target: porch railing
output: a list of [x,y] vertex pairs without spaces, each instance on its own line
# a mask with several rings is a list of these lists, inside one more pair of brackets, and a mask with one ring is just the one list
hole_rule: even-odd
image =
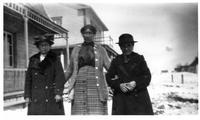
[[111,36],[107,36],[105,37],[95,37],[95,41],[96,43],[105,44],[109,45],[112,49],[113,47],[113,43],[114,45],[113,40]]
[[19,91],[23,91],[24,89],[24,85],[25,79],[26,69],[24,68],[25,69],[20,69],[18,68],[14,69],[4,68],[4,93],[13,92]]

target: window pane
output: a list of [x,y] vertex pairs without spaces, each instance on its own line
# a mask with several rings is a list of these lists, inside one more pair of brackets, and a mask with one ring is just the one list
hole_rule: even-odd
[[13,57],[11,56],[9,56],[9,63],[10,61],[9,65],[12,66],[13,66]]
[[12,36],[8,34],[8,43],[12,45],[13,41],[12,43]]
[[13,54],[12,46],[10,44],[9,46],[9,55],[12,56]]
[[13,34],[6,32],[4,32],[4,66],[7,67],[13,67],[14,65],[14,52],[13,49],[14,51],[13,46],[14,48],[13,41]]

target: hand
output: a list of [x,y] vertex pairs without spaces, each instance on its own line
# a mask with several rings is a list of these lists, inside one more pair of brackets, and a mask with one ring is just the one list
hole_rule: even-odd
[[113,94],[113,91],[110,86],[109,88],[108,86],[108,90],[109,94]]
[[25,98],[25,106],[28,107],[28,105],[31,101],[30,98]]
[[134,81],[130,81],[132,82],[126,83],[126,85],[130,91],[134,89],[136,86],[136,82]]
[[72,102],[73,98],[74,100],[74,89],[69,90],[71,91],[68,90],[67,97],[66,98],[67,102],[70,102],[68,103]]
[[62,100],[62,96],[61,95],[57,95],[55,96],[56,102],[58,102]]
[[30,98],[25,98],[25,102],[27,103],[30,103]]
[[113,96],[113,91],[110,86],[109,88],[108,86],[108,95],[111,99]]
[[122,83],[120,84],[120,88],[124,93],[128,92],[129,89],[128,88],[126,84],[128,83]]

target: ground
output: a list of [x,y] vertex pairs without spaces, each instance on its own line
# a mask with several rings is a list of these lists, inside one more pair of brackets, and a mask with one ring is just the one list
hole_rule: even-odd
[[[155,116],[156,115],[198,115],[198,78],[197,74],[189,73],[163,73],[159,74],[152,74],[152,78],[151,83],[148,88],[152,103]],[[18,108],[20,109],[16,109],[3,111],[4,115],[4,116],[15,115],[26,115],[27,113],[27,108],[21,109],[23,108]],[[66,115],[70,115],[71,104],[66,101],[64,103],[65,109],[65,113]],[[108,110],[110,116],[111,112],[112,100],[108,101]],[[173,76],[173,81],[172,78],[172,74]]]
[[[153,75],[151,84],[148,88],[150,94],[155,115],[197,115],[198,113],[198,79],[197,74],[189,73],[174,73],[170,74],[168,73],[165,73],[161,74]],[[173,76],[173,81],[172,78],[172,74]]]

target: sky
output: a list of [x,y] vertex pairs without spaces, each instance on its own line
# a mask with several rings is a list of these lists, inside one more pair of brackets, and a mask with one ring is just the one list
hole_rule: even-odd
[[[118,37],[123,33],[128,33],[132,34],[135,40],[139,42],[135,43],[134,51],[144,56],[147,63],[152,73],[156,72],[160,72],[162,70],[173,70],[177,65],[182,64],[180,65],[190,64],[195,58],[198,54],[198,3],[192,2],[185,2],[187,3],[179,2],[145,2],[141,3],[131,2],[125,2],[128,0],[123,0],[116,2],[108,2],[101,0],[104,2],[89,2],[82,0],[77,2],[75,0],[71,2],[77,3],[86,4],[91,6],[102,21],[107,27],[110,30],[104,34],[109,35],[114,39],[114,43],[118,42]],[[121,51],[117,44],[114,44],[114,50],[121,54]],[[53,1],[54,3],[62,2],[61,0]]]
[[[133,35],[135,40],[139,42],[135,44],[134,51],[140,54],[144,55],[145,58],[149,67],[152,72],[159,72],[162,70],[167,70],[171,71],[179,64],[183,65],[191,63],[198,54],[198,8],[197,3],[115,3],[84,3],[91,6],[109,30],[109,31],[104,34],[109,35],[114,39],[114,43],[118,42],[118,38],[121,34],[125,33],[129,33]],[[122,53],[121,52],[117,44],[113,47],[118,53]]]

